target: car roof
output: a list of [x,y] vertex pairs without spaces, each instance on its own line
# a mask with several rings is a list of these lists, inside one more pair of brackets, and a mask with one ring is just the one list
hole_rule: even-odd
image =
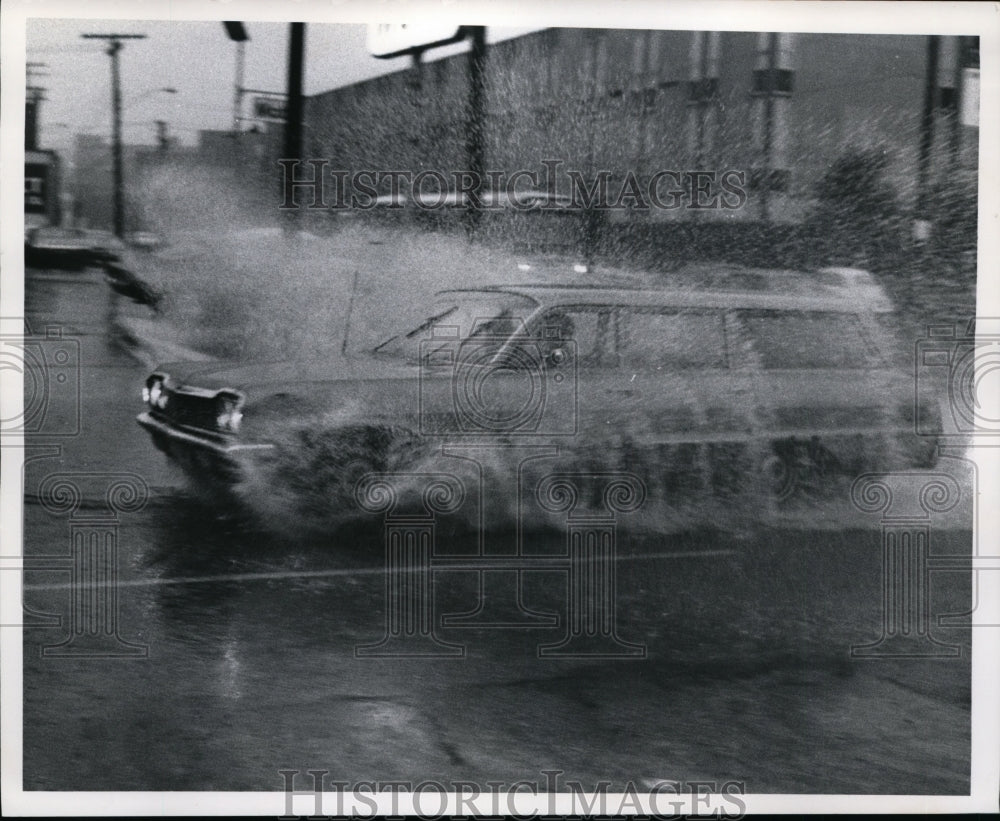
[[[540,306],[569,305],[593,306],[608,305],[647,307],[802,310],[854,313],[884,313],[892,310],[891,302],[869,273],[858,269],[828,268],[805,272],[780,269],[752,269],[734,266],[699,264],[663,274],[649,275],[656,282],[654,287],[603,283],[581,284],[558,284],[539,282],[442,291],[441,294],[505,293],[531,299]],[[571,276],[572,267],[564,271]]]
[[[537,189],[527,189],[514,192],[503,190],[496,190],[485,187],[477,195],[483,206],[480,210],[487,213],[497,211],[505,212],[579,214],[571,197]],[[434,192],[411,191],[395,194],[380,194],[374,200],[376,206],[406,205],[412,202],[432,210],[444,207],[469,207],[471,199],[466,191],[461,193],[452,191]]]

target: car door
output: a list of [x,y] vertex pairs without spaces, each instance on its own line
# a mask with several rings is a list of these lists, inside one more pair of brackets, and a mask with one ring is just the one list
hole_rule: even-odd
[[546,430],[571,434],[560,443],[565,447],[576,450],[590,446],[601,438],[603,427],[614,423],[607,413],[609,404],[606,398],[609,391],[615,387],[617,377],[613,366],[614,348],[614,310],[612,306],[567,304],[548,308],[532,321],[528,333],[531,348],[537,352],[537,359],[544,365],[547,412]]
[[859,316],[839,310],[811,311],[740,310],[738,319],[749,340],[755,365],[754,394],[757,422],[762,437],[788,450],[789,443],[809,443],[814,452],[819,444],[827,451],[823,458],[835,457],[846,471],[858,471],[868,460],[878,460],[878,450],[888,442],[883,433],[900,427],[898,381],[876,339]]
[[730,314],[720,308],[676,308],[669,306],[619,306],[615,313],[615,377],[606,388],[622,422],[623,452],[631,469],[647,480],[664,484],[668,491],[697,491],[734,485],[746,469],[752,424],[749,383]]
[[532,330],[548,361],[574,358],[578,404],[577,435],[572,443],[581,470],[605,470],[611,468],[633,472],[649,483],[663,483],[673,489],[699,490],[722,481],[739,466],[733,455],[744,451],[751,436],[749,385],[746,374],[739,369],[743,357],[731,329],[731,317],[720,309],[681,309],[656,305],[566,305],[547,310]]

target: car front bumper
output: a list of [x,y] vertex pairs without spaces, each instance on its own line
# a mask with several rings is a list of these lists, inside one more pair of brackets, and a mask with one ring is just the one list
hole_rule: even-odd
[[183,430],[144,411],[136,417],[137,423],[149,432],[155,446],[182,467],[202,477],[206,471],[215,478],[231,481],[236,478],[239,469],[238,455],[246,452],[271,450],[274,446],[266,444],[243,443],[216,439]]

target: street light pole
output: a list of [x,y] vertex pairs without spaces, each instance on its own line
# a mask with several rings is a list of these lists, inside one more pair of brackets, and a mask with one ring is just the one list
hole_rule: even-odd
[[234,92],[233,113],[233,134],[238,138],[240,130],[240,123],[242,116],[242,99],[245,89],[243,89],[244,77],[244,52],[245,42],[250,39],[243,22],[238,21],[225,21],[223,24],[230,39],[236,43],[236,76]]
[[289,40],[286,119],[284,138],[284,157],[291,159],[300,160],[302,155],[303,75],[305,39],[305,23],[291,23],[289,29]]
[[121,130],[121,104],[120,73],[118,55],[122,47],[122,39],[145,39],[146,34],[82,34],[82,38],[108,40],[109,44],[106,52],[111,58],[112,98],[113,133],[112,140],[114,188],[114,234],[123,239],[125,232],[124,187]]
[[234,100],[233,129],[234,135],[239,135],[241,128],[243,87],[245,66],[245,41],[238,41],[236,44],[236,82],[234,92]]
[[123,238],[125,233],[124,192],[121,128],[121,108],[120,69],[118,55],[121,48],[121,42],[114,39],[109,45],[107,53],[111,56],[112,84],[113,134],[112,136],[113,150],[114,201],[114,232],[117,237]]

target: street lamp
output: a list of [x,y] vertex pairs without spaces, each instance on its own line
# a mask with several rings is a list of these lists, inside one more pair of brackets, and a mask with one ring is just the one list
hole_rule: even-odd
[[234,92],[233,115],[233,134],[239,136],[242,105],[244,74],[244,54],[245,44],[250,38],[243,23],[239,21],[227,21],[223,24],[230,39],[236,43],[236,76]]

